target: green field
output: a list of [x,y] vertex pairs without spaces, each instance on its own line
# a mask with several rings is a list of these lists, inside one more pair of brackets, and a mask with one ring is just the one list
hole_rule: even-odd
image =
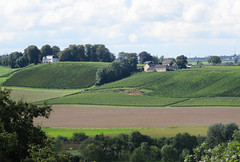
[[4,77],[4,76],[17,70],[19,69],[12,69],[8,67],[0,66],[0,77]]
[[192,98],[183,102],[172,105],[175,107],[209,107],[220,106],[225,107],[229,106],[234,107],[240,107],[240,97],[213,97],[209,98]]
[[3,86],[29,87],[36,88],[41,88],[62,89],[73,89],[86,88],[94,85],[96,72],[99,67],[106,66],[108,65],[108,63],[84,62],[62,62],[60,63],[42,64],[24,68],[17,72],[3,83]]
[[132,76],[112,83],[106,84],[102,86],[97,88],[98,89],[128,88],[141,88],[146,89],[152,91],[148,95],[164,97],[181,98],[187,98],[210,97],[240,97],[240,66],[204,66],[201,68],[187,69],[183,70],[179,70],[172,72],[161,72],[163,73],[151,72],[148,73],[144,72],[138,73]]
[[183,133],[187,132],[192,135],[200,135],[205,136],[208,129],[208,126],[198,126],[192,127],[194,126],[190,126],[188,127],[171,127],[151,128],[99,128],[81,129],[73,128],[75,129],[61,128],[43,128],[43,132],[44,130],[49,136],[56,137],[59,135],[67,137],[69,139],[71,138],[73,133],[78,132],[78,133],[82,132],[89,136],[93,136],[101,134],[103,134],[107,136],[115,136],[122,133],[129,134],[134,131],[138,131],[145,135],[148,135],[152,137],[172,137],[176,135],[178,133]]
[[11,90],[11,91],[10,95],[11,99],[16,100],[21,100],[21,99],[28,102],[35,102],[49,99],[54,98],[60,97],[74,93],[78,92],[80,90],[76,89],[61,90],[57,89],[44,89],[32,88],[14,87],[3,87],[3,89],[6,88]]
[[122,93],[112,93],[108,92],[106,93],[79,93],[81,94],[67,96],[54,99],[48,101],[49,104],[72,104],[93,105],[101,105],[122,106],[128,106],[157,107],[162,107],[170,105],[175,103],[184,101],[186,99],[182,98],[168,98],[158,97],[139,95],[130,95]]

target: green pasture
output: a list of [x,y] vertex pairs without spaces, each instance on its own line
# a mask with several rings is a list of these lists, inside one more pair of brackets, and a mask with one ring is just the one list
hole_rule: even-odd
[[240,107],[240,97],[213,97],[211,98],[192,98],[183,102],[172,105],[172,106],[177,107],[205,107],[222,106],[227,107],[225,106]]
[[5,88],[11,90],[10,97],[14,100],[21,100],[21,99],[28,102],[33,102],[45,100],[53,98],[55,98],[70,94],[78,92],[80,90],[75,89],[75,90],[70,89],[66,90],[50,89],[44,89],[32,88],[14,87],[2,87],[3,89]]
[[53,137],[57,137],[58,135],[67,137],[69,139],[72,137],[73,133],[77,132],[78,133],[82,132],[89,136],[93,136],[101,134],[103,134],[107,136],[116,136],[122,133],[127,134],[129,134],[134,131],[138,131],[144,135],[148,135],[152,137],[172,137],[176,135],[178,133],[183,133],[187,132],[192,135],[199,135],[206,136],[207,130],[208,130],[208,126],[189,126],[187,127],[170,127],[150,128],[88,128],[90,129],[84,128],[85,129],[77,128],[72,128],[74,129],[66,128],[42,128],[44,132],[48,135]]
[[99,93],[82,93],[74,95],[64,96],[66,97],[61,97],[49,100],[48,101],[49,104],[72,104],[93,105],[99,105],[120,106],[128,106],[157,107],[162,107],[166,106],[186,100],[185,98],[169,98],[159,97],[140,95],[130,95],[122,93],[115,93],[107,92],[103,93],[97,92]]
[[61,63],[41,64],[24,68],[17,72],[3,83],[3,86],[27,87],[36,88],[41,88],[62,89],[73,89],[86,88],[94,85],[95,81],[96,72],[99,67],[106,66],[110,63],[88,62],[59,62]]

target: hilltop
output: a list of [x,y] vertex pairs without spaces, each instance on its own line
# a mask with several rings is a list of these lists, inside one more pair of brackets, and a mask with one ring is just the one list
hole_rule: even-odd
[[90,62],[60,62],[62,63],[41,64],[29,67],[24,68],[13,74],[13,76],[6,80],[2,85],[5,86],[28,87],[37,88],[62,89],[73,89],[86,88],[94,85],[95,81],[96,72],[99,67],[106,66],[108,65],[108,63]]

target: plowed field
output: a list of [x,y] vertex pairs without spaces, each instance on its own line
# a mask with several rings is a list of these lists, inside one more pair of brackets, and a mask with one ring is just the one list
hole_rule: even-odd
[[34,123],[44,127],[79,128],[138,128],[157,127],[180,126],[207,126],[216,123],[225,123],[234,122],[240,125],[240,108],[227,107],[223,108],[224,107],[192,108],[144,108],[122,107],[81,106],[81,105],[57,105],[53,106],[53,110],[49,119],[37,118]]

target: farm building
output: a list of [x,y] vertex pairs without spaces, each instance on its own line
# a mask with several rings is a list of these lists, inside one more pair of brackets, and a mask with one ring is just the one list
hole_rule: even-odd
[[177,69],[178,69],[178,68],[177,64],[172,62],[172,60],[166,59],[164,61],[163,59],[162,65],[158,64],[151,63],[153,62],[151,61],[147,61],[145,62],[144,71],[147,72],[151,72],[155,70],[155,71],[160,72],[169,71],[173,71]]
[[43,63],[48,63],[59,62],[59,60],[56,56],[50,55],[43,57],[42,62]]

